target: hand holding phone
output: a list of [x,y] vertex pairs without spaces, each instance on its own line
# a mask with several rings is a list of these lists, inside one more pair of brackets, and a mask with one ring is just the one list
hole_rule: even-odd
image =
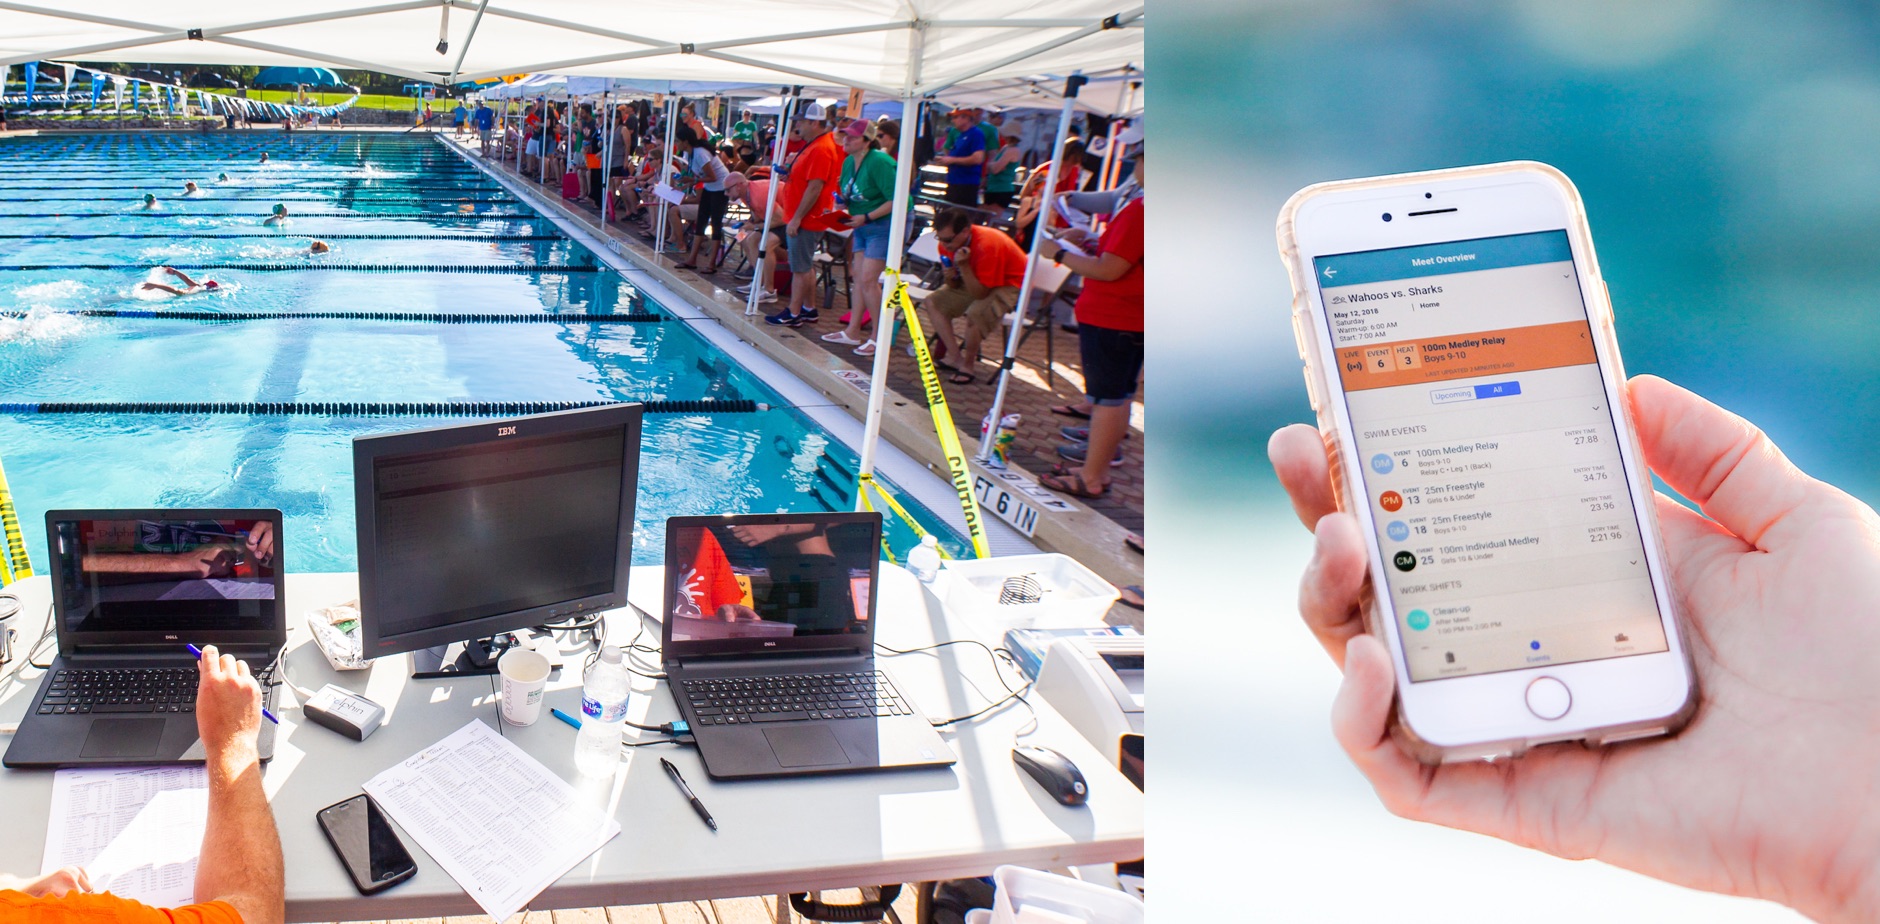
[[1568,740],[1597,744],[1676,731],[1696,707],[1692,670],[1663,561],[1650,485],[1623,406],[1623,374],[1605,292],[1578,194],[1560,172],[1541,164],[1517,163],[1323,184],[1300,191],[1282,212],[1279,235],[1296,291],[1293,321],[1309,391],[1333,464],[1331,498],[1356,519],[1368,550],[1371,595],[1362,606],[1367,630],[1387,643],[1397,683],[1394,736],[1425,764],[1519,755],[1535,745]]
[[1871,686],[1871,663],[1879,649],[1880,519],[1869,506],[1800,472],[1750,423],[1662,379],[1640,375],[1627,386],[1644,456],[1671,489],[1701,505],[1704,515],[1657,497],[1672,585],[1703,644],[1693,649],[1704,698],[1703,717],[1672,738],[1600,750],[1553,747],[1530,752],[1518,762],[1448,764],[1432,770],[1409,758],[1389,737],[1394,666],[1384,642],[1366,634],[1360,613],[1369,554],[1355,515],[1335,511],[1324,444],[1316,428],[1295,424],[1274,434],[1268,452],[1300,518],[1318,537],[1300,594],[1303,620],[1346,674],[1331,713],[1335,737],[1390,810],[1405,817],[1481,833],[1564,857],[1597,859],[1683,885],[1781,901],[1818,919],[1871,917],[1880,896],[1843,893],[1826,881],[1811,856],[1836,855],[1866,871],[1865,860],[1841,855],[1840,831],[1873,825],[1880,810],[1865,793],[1872,769],[1880,766],[1880,742],[1863,730],[1880,717]]
[[390,825],[382,810],[367,794],[361,794],[320,810],[317,820],[361,894],[374,894],[413,876],[416,871],[415,862]]

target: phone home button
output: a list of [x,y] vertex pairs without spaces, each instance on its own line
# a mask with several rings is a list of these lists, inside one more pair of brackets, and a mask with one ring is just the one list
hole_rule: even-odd
[[1561,718],[1570,710],[1572,702],[1571,693],[1565,684],[1553,677],[1540,677],[1531,682],[1526,691],[1526,705],[1533,714],[1544,720],[1555,720]]

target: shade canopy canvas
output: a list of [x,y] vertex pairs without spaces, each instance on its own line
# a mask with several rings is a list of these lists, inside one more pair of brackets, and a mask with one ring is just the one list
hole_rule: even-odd
[[82,5],[50,0],[7,0],[0,4],[0,64],[45,60],[133,60],[168,63],[360,68],[448,83],[521,73],[760,84],[794,83],[863,89],[889,96],[926,95],[969,81],[1116,68],[1143,60],[1142,5],[1128,0],[721,0],[703,17],[692,0],[645,0],[629,4],[599,4],[581,0],[299,0],[291,8],[269,11],[219,0],[90,0]]

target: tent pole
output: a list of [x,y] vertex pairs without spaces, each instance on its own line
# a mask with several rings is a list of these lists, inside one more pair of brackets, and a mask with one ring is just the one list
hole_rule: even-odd
[[1050,221],[1060,165],[1079,89],[1086,80],[1081,72],[1074,72],[1066,81],[1065,100],[1061,113],[1045,184],[1040,191],[1040,209],[1034,222],[1033,235],[1020,294],[1003,358],[995,396],[988,415],[989,426],[981,441],[976,457],[982,463],[989,458],[996,439],[1015,355],[1024,331],[1044,230]]
[[538,97],[538,106],[541,110],[538,122],[542,136],[538,140],[538,185],[546,185],[546,164],[548,157],[549,123],[546,121],[549,116],[545,97]]
[[[676,177],[670,172],[676,135],[676,125],[679,95],[668,93],[665,125],[666,133],[665,144],[661,153],[661,161],[656,175],[658,182],[672,189],[671,180]],[[657,219],[654,260],[656,264],[666,247],[667,217],[671,204],[662,198]]]
[[778,201],[781,190],[781,178],[778,172],[778,167],[783,159],[787,143],[787,127],[797,99],[798,89],[785,98],[780,108],[776,140],[773,146],[769,187],[759,225],[760,231],[758,241],[759,254],[755,264],[751,288],[747,297],[746,316],[758,314],[759,296],[764,287],[768,250],[762,246],[770,227],[770,215],[774,204]]
[[606,135],[604,145],[603,164],[599,197],[601,202],[600,211],[600,222],[604,230],[608,222],[608,213],[612,202],[609,187],[611,175],[611,163],[616,133],[614,106],[608,104],[608,93],[603,93],[602,104],[606,111]]
[[[884,290],[878,312],[873,366],[864,423],[859,470],[861,476],[873,475],[895,332],[895,303],[890,300],[892,293]],[[902,98],[902,120],[896,158],[895,196],[890,219],[890,242],[885,269],[898,273],[903,265],[911,186],[914,173],[915,130],[921,106],[917,96],[907,95]],[[860,310],[853,303],[850,310]]]

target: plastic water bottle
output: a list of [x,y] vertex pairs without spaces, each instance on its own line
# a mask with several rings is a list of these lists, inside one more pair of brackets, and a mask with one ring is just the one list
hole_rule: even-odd
[[908,552],[906,560],[908,570],[924,583],[932,583],[937,577],[941,564],[941,559],[937,544],[937,538],[930,533],[922,537],[920,544]]
[[632,678],[623,661],[621,649],[612,645],[602,647],[597,661],[585,672],[582,702],[582,724],[577,736],[575,762],[580,773],[590,776],[610,777],[619,764],[622,735]]

